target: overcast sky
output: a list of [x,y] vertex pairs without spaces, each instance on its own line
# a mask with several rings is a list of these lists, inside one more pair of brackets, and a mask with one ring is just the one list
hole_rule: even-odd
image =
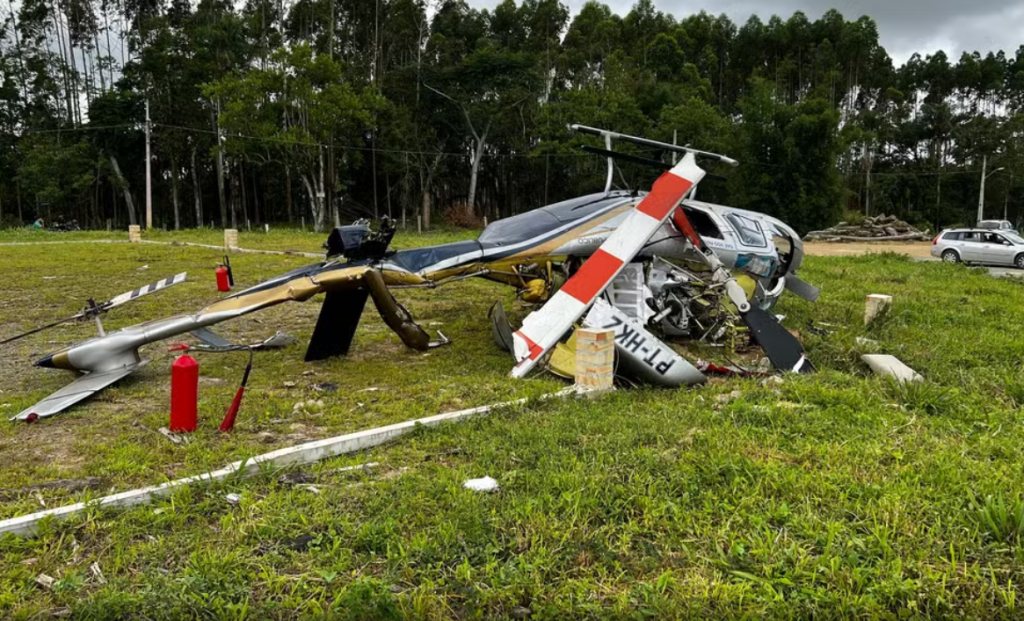
[[[916,51],[923,55],[943,49],[954,62],[963,51],[984,53],[1001,49],[1011,58],[1024,40],[1024,0],[760,0],[718,0],[712,3],[705,0],[654,0],[658,10],[680,18],[703,9],[715,15],[724,12],[740,26],[755,12],[765,21],[774,13],[786,19],[800,9],[813,21],[830,8],[837,8],[849,21],[864,15],[872,16],[878,26],[881,42],[897,65],[902,63]],[[601,0],[622,16],[627,13],[636,0]],[[574,16],[586,0],[564,0]],[[490,8],[498,4],[498,0],[468,0],[472,5]]]

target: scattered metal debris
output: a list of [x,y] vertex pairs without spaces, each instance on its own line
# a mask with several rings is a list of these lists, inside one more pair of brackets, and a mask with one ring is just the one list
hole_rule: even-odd
[[44,588],[48,589],[52,589],[54,584],[57,581],[52,577],[43,573],[39,573],[35,578],[35,582]]
[[496,491],[500,488],[498,482],[490,476],[479,478],[466,480],[464,483],[464,487],[473,491],[486,492],[491,492]]
[[322,399],[315,400],[311,399],[306,401],[299,401],[293,405],[293,412],[314,412],[322,410],[324,406],[324,403]]
[[727,393],[717,395],[716,400],[719,404],[727,404],[743,396],[741,390],[735,390]]
[[237,505],[241,502],[242,496],[236,493],[229,493],[224,497],[227,502],[232,505]]
[[866,354],[860,357],[869,367],[874,372],[879,375],[891,377],[900,382],[918,382],[923,381],[923,377],[911,368],[895,357],[891,355],[875,354]]
[[98,562],[93,562],[90,566],[90,570],[96,579],[99,584],[106,584],[106,580],[102,572]]
[[184,444],[188,444],[192,440],[188,436],[171,432],[167,427],[161,427],[155,430],[137,421],[133,421],[132,426],[144,430],[150,433],[160,435],[177,445]]

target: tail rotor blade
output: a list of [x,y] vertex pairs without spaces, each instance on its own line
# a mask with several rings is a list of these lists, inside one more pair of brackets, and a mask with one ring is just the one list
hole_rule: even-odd
[[187,272],[183,272],[159,281],[116,296],[100,306],[106,309],[112,308],[143,296],[166,288],[185,281],[187,276]]
[[91,306],[76,314],[1,341],[0,346],[80,318],[97,315],[101,312],[120,305],[137,298],[185,281],[188,273],[184,272],[143,287],[121,294],[102,304],[95,305],[90,301]]
[[801,373],[809,373],[815,370],[810,361],[805,357],[803,349],[798,339],[781,325],[777,320],[768,313],[754,305],[747,312],[741,314],[741,318],[748,327],[753,338],[768,356],[769,360],[776,369]]

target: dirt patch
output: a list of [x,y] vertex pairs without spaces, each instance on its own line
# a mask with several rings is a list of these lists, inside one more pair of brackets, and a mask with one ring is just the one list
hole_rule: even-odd
[[841,243],[815,242],[804,242],[805,254],[809,256],[857,256],[872,253],[892,252],[914,257],[930,257],[931,242],[863,242]]

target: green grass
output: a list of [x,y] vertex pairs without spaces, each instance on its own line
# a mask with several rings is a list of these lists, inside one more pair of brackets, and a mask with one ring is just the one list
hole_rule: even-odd
[[[239,230],[239,246],[243,248],[320,253],[328,232],[316,233],[310,228],[304,231],[298,228],[272,224],[270,231],[265,233],[260,226],[249,231]],[[51,242],[62,242],[106,240],[128,240],[127,229],[111,231],[79,231],[62,233],[25,228],[15,229],[0,229],[0,244]],[[466,229],[439,227],[425,233],[417,233],[414,221],[409,229],[402,229],[400,223],[392,246],[399,249],[471,239],[475,238],[480,232]],[[143,240],[166,242],[181,241],[211,245],[224,245],[223,231],[219,229],[202,228],[176,231],[165,231],[160,228],[142,232]]]
[[[78,618],[351,618],[890,618],[1015,618],[1024,581],[1022,444],[1024,284],[990,277],[985,271],[884,255],[809,259],[803,277],[824,287],[816,305],[787,296],[777,309],[801,335],[819,374],[787,377],[779,385],[748,379],[718,380],[694,390],[623,390],[598,400],[541,401],[457,425],[419,431],[385,447],[320,463],[306,470],[319,493],[278,480],[278,473],[183,490],[152,505],[45,525],[38,539],[0,539],[0,617],[36,619],[68,608]],[[563,384],[544,377],[517,383],[506,377],[511,362],[491,344],[486,309],[496,296],[511,306],[509,293],[488,284],[471,283],[438,292],[403,292],[398,295],[426,326],[436,320],[456,344],[428,355],[408,352],[369,310],[350,359],[302,365],[302,346],[259,356],[237,431],[226,438],[214,432],[244,363],[229,356],[202,357],[204,376],[224,382],[202,385],[201,428],[187,448],[129,426],[136,419],[154,428],[165,422],[168,355],[164,354],[136,379],[43,424],[0,426],[0,488],[68,476],[101,475],[114,490],[193,473],[278,446],[448,410],[553,391]],[[212,298],[213,250],[120,246],[2,249],[0,320],[22,326],[77,308],[83,295],[105,295],[185,266],[194,271],[194,282],[140,301],[116,317],[124,324]],[[5,356],[2,400],[16,410],[61,384],[59,374],[25,367],[32,356],[89,333],[87,326],[76,326],[25,344]],[[319,303],[287,305],[231,324],[230,335],[257,339],[280,327],[308,337]],[[927,378],[922,385],[899,386],[871,376],[859,359],[858,335],[875,340]],[[239,256],[233,262],[246,285],[302,262],[293,257]],[[862,326],[863,296],[869,292],[895,295],[894,307],[878,325]],[[321,413],[292,413],[292,403],[314,396],[310,383],[338,382]],[[502,484],[494,495],[463,490],[464,479],[490,475]],[[0,503],[4,517],[38,509],[38,499],[27,495]],[[375,470],[335,473],[333,468],[370,461],[381,462]],[[43,493],[49,507],[89,496]],[[59,581],[48,590],[33,582],[40,572]],[[237,507],[223,500],[230,491],[243,496]],[[825,336],[808,329],[812,320],[830,330]],[[89,569],[96,562],[104,582]]]

